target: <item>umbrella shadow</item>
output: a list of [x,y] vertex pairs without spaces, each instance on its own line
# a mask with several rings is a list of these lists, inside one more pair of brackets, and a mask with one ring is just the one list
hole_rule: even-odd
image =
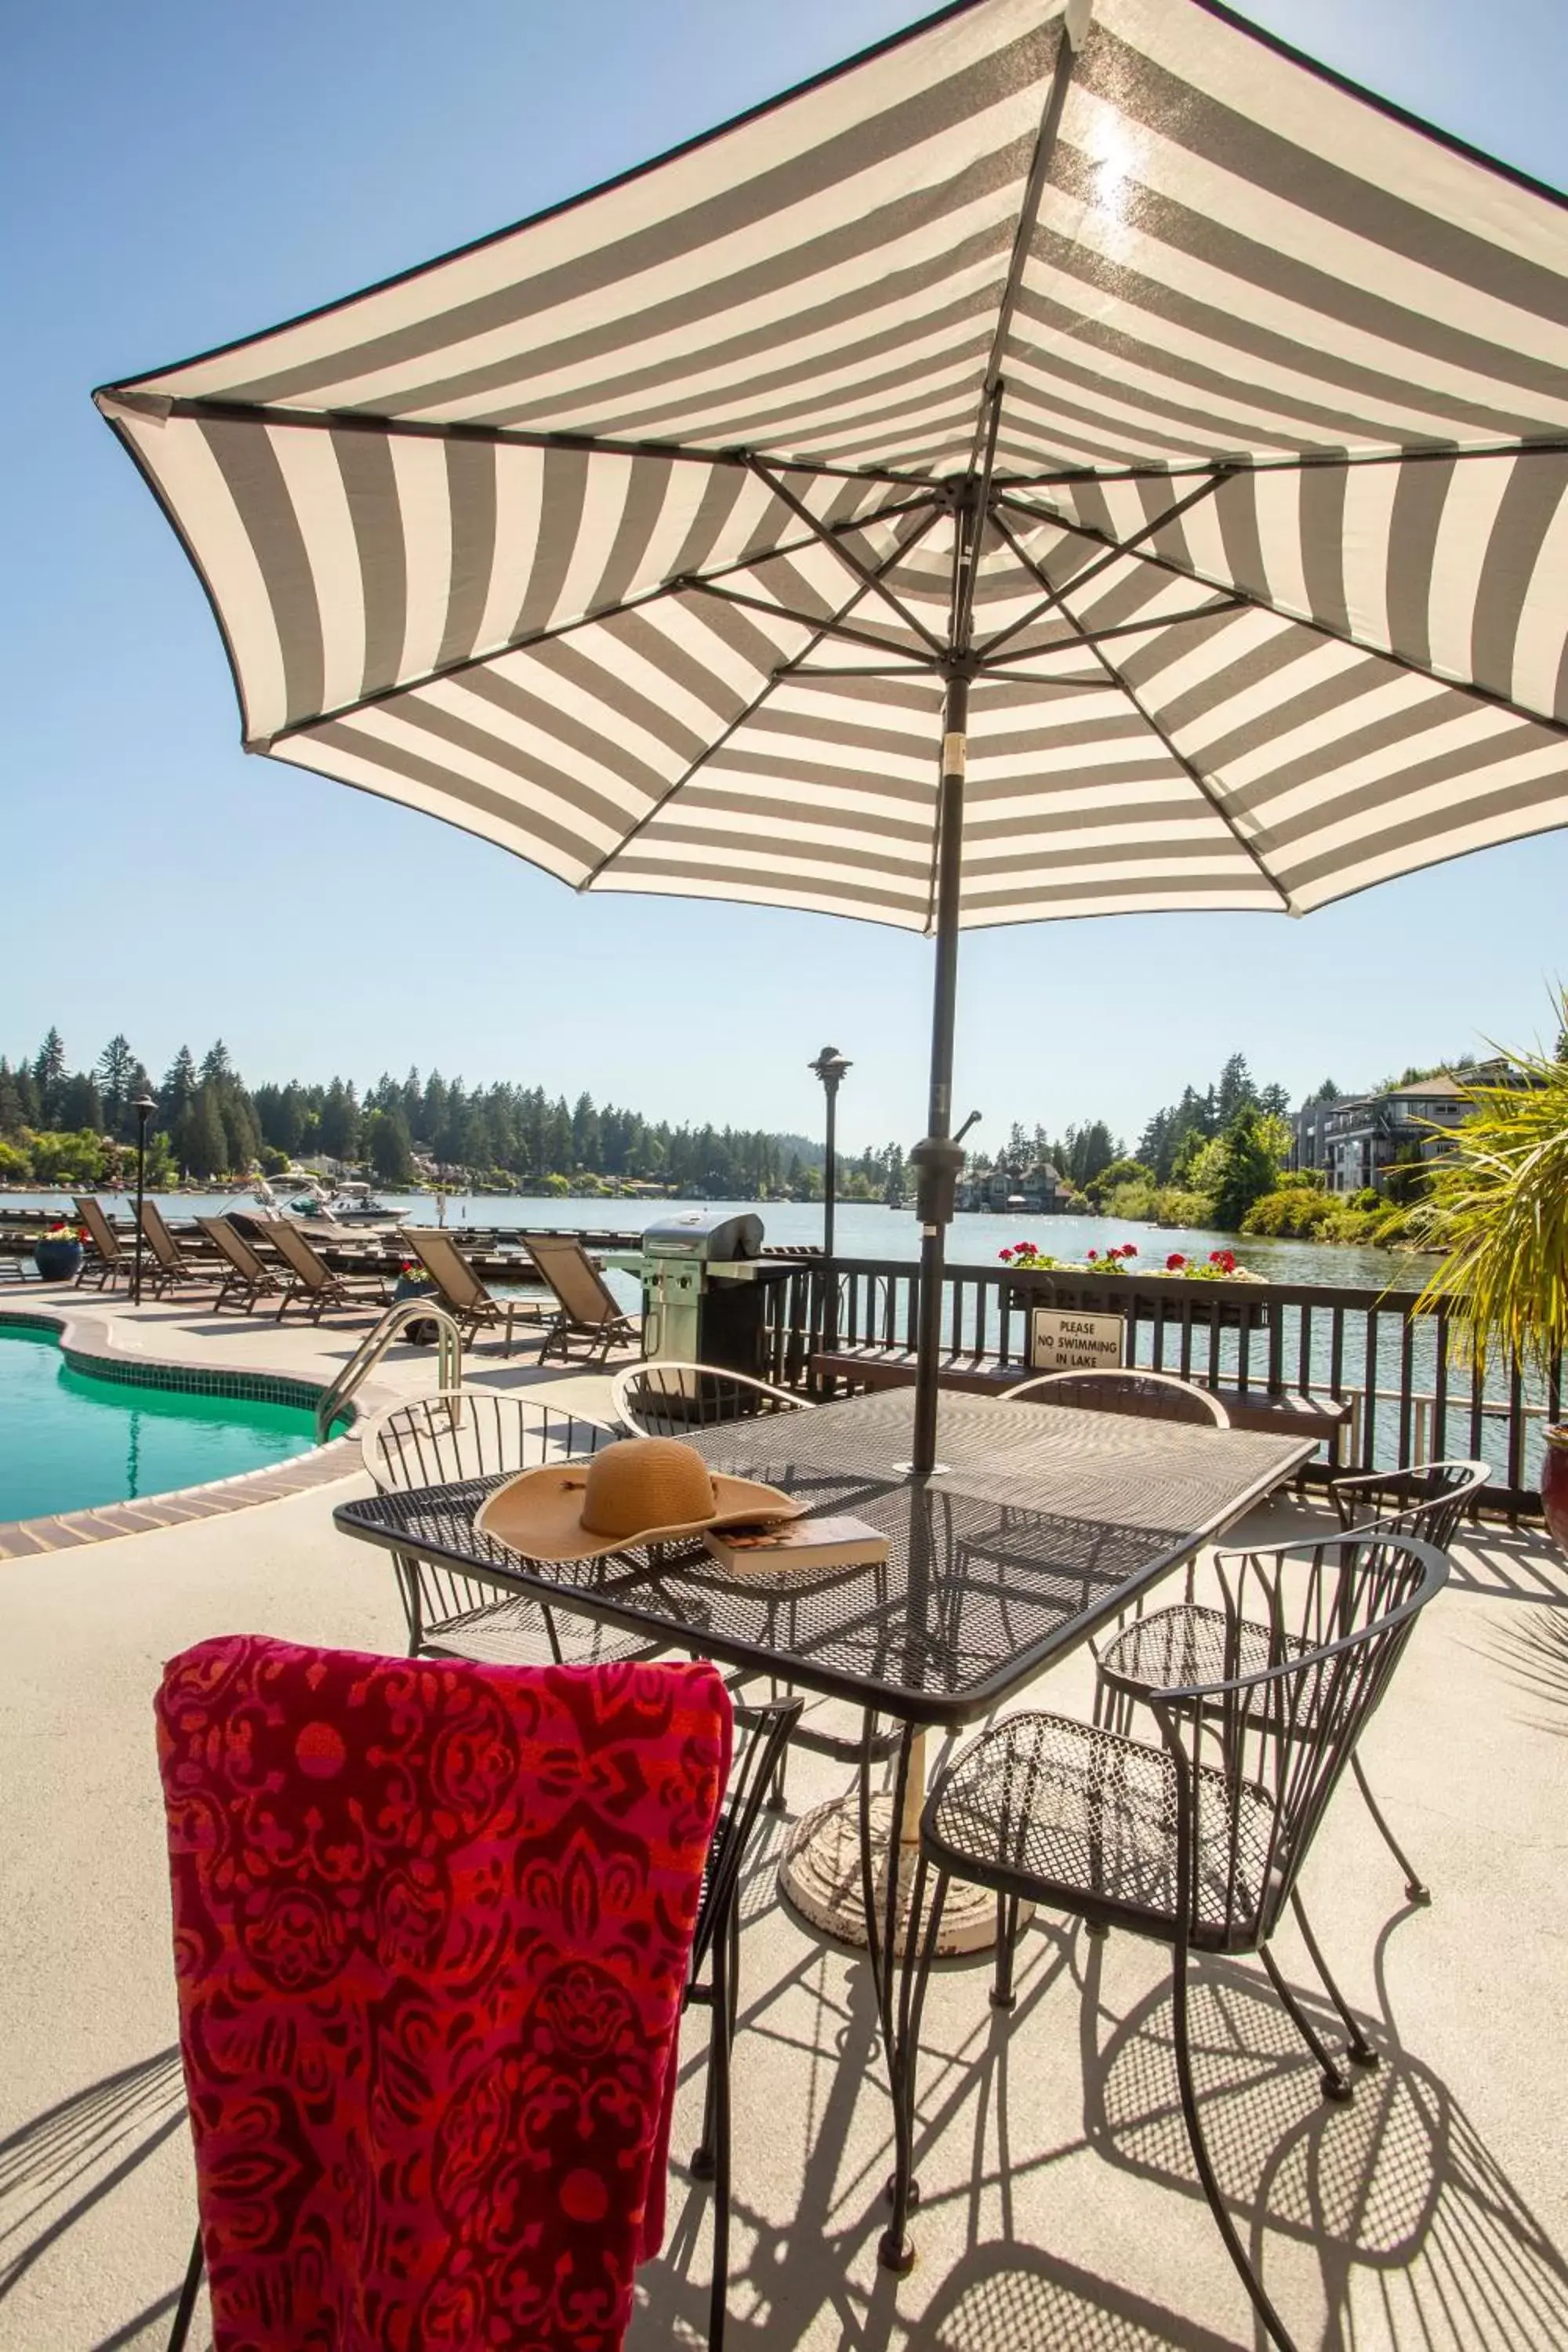
[[1485,1654],[1500,1666],[1510,1681],[1535,1707],[1521,1718],[1529,1727],[1561,1738],[1568,1737],[1568,1610],[1547,1608],[1530,1612],[1519,1622],[1507,1624],[1487,1647]]
[[[1440,2077],[1395,2040],[1384,2043],[1381,2065],[1357,2081],[1353,2101],[1342,2106],[1321,2099],[1318,2072],[1265,1983],[1233,1965],[1205,1963],[1190,2000],[1194,2072],[1204,2131],[1226,2201],[1268,2284],[1267,2241],[1276,2235],[1310,2247],[1317,2258],[1325,2308],[1322,2352],[1353,2352],[1371,2328],[1376,2338],[1493,2352],[1568,2342],[1568,2263]],[[1201,2195],[1178,2100],[1171,1997],[1162,1989],[1117,2023],[1085,2071],[1087,2136],[1108,2162],[1195,2199]],[[1325,2034],[1332,2020],[1307,1999]]]

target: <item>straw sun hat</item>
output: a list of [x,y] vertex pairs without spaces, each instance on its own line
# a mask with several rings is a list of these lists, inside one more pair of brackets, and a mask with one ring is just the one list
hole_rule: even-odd
[[694,1447],[664,1437],[622,1440],[600,1450],[585,1463],[548,1465],[523,1472],[490,1496],[476,1517],[477,1530],[525,1556],[548,1561],[584,1559],[635,1545],[671,1541],[712,1528],[796,1517],[805,1507],[772,1486],[710,1472]]

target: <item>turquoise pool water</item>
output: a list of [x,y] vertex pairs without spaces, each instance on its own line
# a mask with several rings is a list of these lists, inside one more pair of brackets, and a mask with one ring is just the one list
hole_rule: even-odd
[[53,1333],[0,1322],[0,1522],[60,1513],[203,1484],[268,1466],[311,1449],[316,1442],[311,1412],[294,1405],[166,1390],[96,1378],[68,1367]]

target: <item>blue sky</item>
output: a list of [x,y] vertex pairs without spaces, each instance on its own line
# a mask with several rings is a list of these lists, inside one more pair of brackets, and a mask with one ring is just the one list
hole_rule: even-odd
[[[824,919],[655,899],[581,900],[498,850],[319,777],[241,755],[227,669],[201,593],[176,543],[87,397],[91,387],[242,334],[438,252],[620,170],[915,18],[901,0],[272,0],[264,11],[178,0],[147,10],[81,1],[11,14],[0,118],[10,451],[1,639],[11,664],[0,715],[0,1051],[28,1049],[52,1019],[83,1060],[121,1027],[153,1067],[220,1033],[253,1077],[437,1066],[476,1081],[507,1076],[671,1116],[792,1128],[812,1123],[819,1096],[803,1064],[828,1039],[855,1059],[841,1110],[850,1140],[912,1139],[923,1123],[930,947],[896,932]],[[1100,1113],[1125,1130],[1235,1049],[1298,1092],[1331,1072],[1344,1086],[1493,1038],[1536,1035],[1553,974],[1568,975],[1568,835],[1558,833],[1410,878],[1296,923],[1265,918],[1152,917],[967,935],[962,953],[956,1096],[994,1140],[1016,1116],[1053,1129]],[[1424,115],[1548,181],[1563,181],[1568,11],[1558,0],[1270,0],[1253,18]]]

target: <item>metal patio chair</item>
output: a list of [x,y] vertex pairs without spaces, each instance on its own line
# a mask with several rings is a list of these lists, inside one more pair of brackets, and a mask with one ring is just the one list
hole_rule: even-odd
[[221,1313],[232,1292],[248,1316],[259,1298],[277,1297],[283,1287],[278,1272],[268,1266],[227,1218],[196,1216],[197,1226],[216,1250],[226,1270],[212,1309],[215,1314]]
[[570,1360],[570,1343],[574,1338],[584,1342],[587,1361],[605,1361],[612,1345],[637,1343],[637,1329],[618,1305],[579,1239],[572,1235],[523,1234],[521,1238],[535,1272],[554,1297],[557,1307],[541,1350],[541,1364],[558,1352],[563,1362]]
[[113,1288],[122,1276],[129,1281],[133,1259],[115,1224],[109,1219],[99,1202],[90,1196],[75,1196],[73,1203],[79,1221],[86,1228],[93,1254],[85,1257],[76,1278],[75,1287]]
[[441,1302],[458,1323],[465,1339],[471,1342],[483,1328],[500,1332],[504,1354],[512,1352],[514,1321],[523,1312],[538,1321],[542,1301],[538,1296],[518,1299],[498,1299],[478,1275],[458,1245],[447,1234],[435,1229],[406,1228],[400,1230],[399,1241],[408,1248],[434,1284]]
[[[1226,1605],[1232,1628],[1257,1621],[1267,1628],[1268,1659],[1254,1669],[1235,1660],[1223,1675],[1136,1691],[1156,1716],[1162,1745],[1044,1712],[1015,1715],[981,1737],[939,1778],[923,1812],[914,1893],[918,1916],[929,1872],[936,1876],[910,1993],[916,2038],[949,1881],[955,1876],[995,1890],[999,1934],[993,2003],[1014,2006],[1013,1962],[1020,1905],[1029,1902],[1166,1944],[1172,1948],[1175,2052],[1183,2114],[1204,2193],[1231,2258],[1264,2326],[1284,2352],[1295,2350],[1230,2218],[1205,2143],[1193,2075],[1188,2021],[1188,1980],[1194,1954],[1256,1955],[1321,2070],[1325,2095],[1348,2097],[1350,2084],[1279,1970],[1268,1947],[1288,1902],[1300,1913],[1299,1876],[1333,1791],[1403,1651],[1416,1616],[1444,1585],[1449,1566],[1443,1553],[1406,1537],[1363,1533],[1321,1546],[1236,1557]],[[912,2123],[914,2069],[905,2093]]]
[[1229,1428],[1230,1418],[1221,1401],[1207,1391],[1171,1374],[1143,1368],[1056,1371],[1025,1381],[1005,1391],[1005,1402],[1031,1401],[1076,1409],[1117,1412],[1187,1423]]
[[[382,1493],[461,1483],[535,1467],[547,1461],[585,1457],[616,1438],[618,1432],[573,1412],[510,1392],[465,1386],[384,1410],[370,1421],[360,1441],[364,1464]],[[408,1631],[410,1655],[449,1655],[491,1664],[601,1663],[655,1655],[655,1646],[619,1629],[549,1609],[529,1597],[400,1552],[394,1555]]]
[[612,1378],[611,1405],[619,1422],[637,1434],[680,1437],[695,1428],[710,1427],[741,1420],[812,1409],[812,1401],[741,1372],[689,1361],[660,1360],[626,1367]]
[[[1125,1730],[1131,1701],[1169,1682],[1208,1679],[1257,1663],[1266,1654],[1271,1633],[1267,1625],[1249,1622],[1230,1626],[1225,1610],[1198,1605],[1190,1595],[1184,1601],[1151,1612],[1125,1627],[1097,1655],[1104,1692]],[[1481,1461],[1455,1460],[1333,1479],[1329,1491],[1342,1528],[1406,1534],[1447,1554],[1462,1514],[1489,1479],[1489,1466]],[[1431,1896],[1384,1819],[1359,1756],[1352,1756],[1352,1772],[1376,1828],[1404,1873],[1408,1899],[1425,1905]],[[1331,1984],[1314,1946],[1313,1954],[1327,1984]]]

